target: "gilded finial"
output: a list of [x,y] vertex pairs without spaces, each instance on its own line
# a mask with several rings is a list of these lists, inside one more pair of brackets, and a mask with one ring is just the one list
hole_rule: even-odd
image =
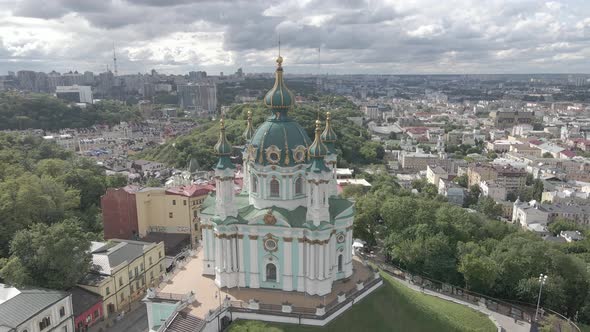
[[321,122],[318,118],[315,122],[316,126],[316,131],[320,131]]
[[252,120],[252,114],[251,110],[248,110],[247,112],[247,116],[248,120]]
[[281,67],[282,65],[283,60],[282,56],[279,55],[276,60],[278,67]]

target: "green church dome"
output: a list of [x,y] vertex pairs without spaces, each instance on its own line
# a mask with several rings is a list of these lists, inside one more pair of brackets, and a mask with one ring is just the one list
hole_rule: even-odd
[[272,89],[268,91],[264,98],[264,103],[273,113],[280,112],[285,112],[294,105],[294,96],[292,92],[288,89],[284,82],[283,77],[283,71],[282,64],[283,60],[281,56],[279,56],[276,61],[277,63],[277,68],[275,74],[275,83]]
[[259,126],[249,144],[257,149],[255,156],[251,156],[256,163],[264,165],[291,166],[308,161],[306,149],[312,142],[306,132],[298,123],[287,117],[276,118],[271,117]]
[[260,125],[254,133],[250,141],[250,146],[255,148],[249,158],[259,164],[265,165],[292,166],[299,164],[308,162],[307,149],[312,142],[304,129],[296,122],[288,117],[288,110],[293,106],[294,100],[293,95],[286,86],[283,79],[282,57],[277,58],[277,66],[274,86],[266,95],[264,99],[264,103],[270,110],[272,114],[265,122]]

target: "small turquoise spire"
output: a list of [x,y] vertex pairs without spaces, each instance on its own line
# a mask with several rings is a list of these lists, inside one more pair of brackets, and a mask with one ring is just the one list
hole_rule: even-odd
[[275,74],[275,83],[272,89],[268,91],[264,98],[264,104],[272,113],[275,117],[275,119],[282,119],[286,118],[287,112],[294,104],[294,95],[286,86],[283,79],[283,70],[282,66],[283,58],[279,55],[276,61],[277,63],[277,68]]
[[312,163],[308,169],[313,172],[329,171],[324,162],[324,158],[328,152],[328,148],[326,146],[322,141],[320,133],[321,122],[320,120],[316,120],[315,138],[313,142],[309,147],[308,152],[309,156],[312,160]]
[[326,126],[324,130],[321,135],[321,138],[328,148],[330,154],[336,153],[335,152],[335,143],[337,139],[337,136],[331,126],[331,113],[327,111],[326,116]]
[[217,143],[215,144],[214,149],[215,154],[219,156],[219,160],[215,168],[218,169],[234,168],[235,167],[231,162],[230,158],[232,147],[226,138],[224,121],[223,117],[220,121],[220,135]]
[[254,129],[252,125],[252,113],[249,109],[247,113],[248,114],[247,119],[247,127],[244,132],[243,135],[243,136],[246,141],[246,143],[249,143],[251,140],[254,134]]

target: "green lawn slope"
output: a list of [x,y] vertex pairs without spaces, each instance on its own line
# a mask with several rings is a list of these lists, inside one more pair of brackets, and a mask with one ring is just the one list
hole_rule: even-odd
[[384,274],[384,285],[380,288],[347,311],[343,315],[324,327],[315,327],[268,323],[257,321],[236,321],[229,327],[229,332],[289,332],[293,331],[302,332],[331,331],[359,331],[363,332],[376,331],[435,331],[439,332],[450,331],[496,331],[495,325],[484,315],[467,307],[446,301],[409,289],[393,278]]

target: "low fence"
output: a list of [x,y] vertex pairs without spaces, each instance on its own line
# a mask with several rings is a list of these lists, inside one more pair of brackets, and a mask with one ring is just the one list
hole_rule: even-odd
[[[511,317],[516,320],[520,320],[535,324],[534,320],[536,308],[527,303],[517,304],[494,298],[458,287],[447,283],[411,273],[391,264],[380,263],[374,262],[380,269],[390,275],[399,279],[404,280],[425,289],[443,294],[450,297],[484,307],[491,311],[507,316]],[[549,309],[544,308],[540,310],[541,319],[546,323],[555,326],[557,331],[573,331],[580,332],[581,330],[576,324],[566,317]],[[541,312],[549,313],[559,318],[558,321],[549,322],[546,315]]]

